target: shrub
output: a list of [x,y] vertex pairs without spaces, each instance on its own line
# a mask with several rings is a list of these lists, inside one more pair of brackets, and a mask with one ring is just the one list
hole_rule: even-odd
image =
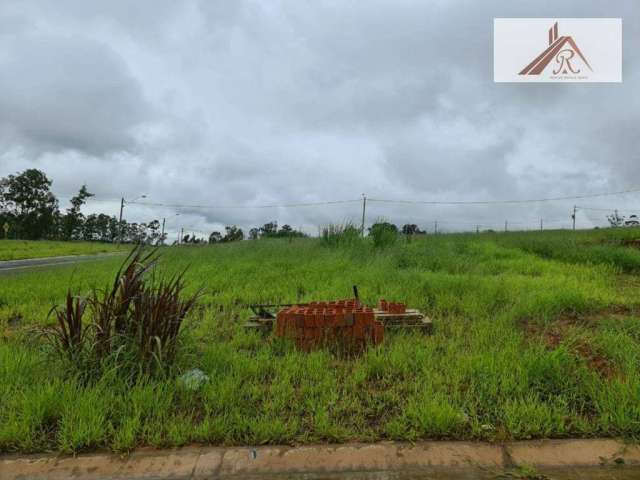
[[395,225],[387,222],[375,222],[369,229],[369,235],[372,237],[374,246],[380,248],[390,246],[394,244],[398,237],[398,230]]
[[[53,308],[58,324],[45,330],[46,337],[56,352],[66,359],[71,360],[70,366],[80,369],[80,374],[92,374],[101,369],[110,359],[116,362],[116,366],[137,376],[165,370],[173,365],[181,324],[195,304],[200,292],[183,299],[185,271],[167,279],[161,278],[157,281],[149,281],[146,276],[159,258],[154,251],[145,254],[141,246],[132,251],[118,271],[111,287],[103,291],[93,290],[88,300],[73,296],[68,291],[65,306]],[[87,312],[92,318],[87,320]]]

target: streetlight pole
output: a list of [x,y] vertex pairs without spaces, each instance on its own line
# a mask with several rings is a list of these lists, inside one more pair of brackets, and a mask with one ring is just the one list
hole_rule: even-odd
[[[117,244],[120,245],[122,238],[123,229],[122,227],[123,211],[125,204],[128,201],[123,197],[121,197],[121,200],[119,216],[119,227],[118,240]],[[128,202],[131,203],[141,198],[147,198],[146,194],[144,194]]]
[[[161,244],[162,243],[164,246],[165,236],[165,229],[166,217],[164,217],[162,223]],[[177,213],[172,216],[179,216],[180,214],[181,213]]]

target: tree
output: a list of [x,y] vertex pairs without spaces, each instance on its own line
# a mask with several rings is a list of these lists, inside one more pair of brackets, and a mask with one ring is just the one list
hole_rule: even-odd
[[621,217],[616,209],[613,214],[607,216],[607,219],[612,227],[619,227],[624,226],[624,223],[625,219],[622,215]]
[[250,229],[248,238],[251,240],[256,240],[259,238],[260,234],[260,229],[256,227]]
[[222,241],[222,236],[220,232],[216,231],[215,231],[211,233],[209,237],[209,244],[213,244],[218,243]]
[[419,227],[415,224],[404,224],[402,228],[402,233],[405,235],[409,235],[424,234],[425,232],[419,229]]
[[264,224],[259,230],[260,230],[260,236],[263,237],[271,237],[276,235],[277,234],[278,226],[276,221],[275,221]]
[[0,178],[0,227],[4,227],[5,224],[11,226],[14,222],[13,216],[9,209],[9,202],[5,197],[5,193],[8,187],[8,179],[4,178]]
[[156,245],[160,242],[160,238],[161,234],[160,229],[161,228],[159,220],[155,219],[146,225],[146,242],[149,244],[156,244]]
[[86,217],[82,227],[82,238],[87,241],[113,242],[117,239],[118,231],[118,222],[115,216],[110,216],[101,213],[99,214],[92,214]]
[[292,233],[293,231],[292,227],[290,225],[286,224],[280,228],[280,229],[278,233],[283,234],[281,235],[286,236]]
[[244,239],[244,235],[243,230],[234,225],[225,227],[226,233],[222,240],[224,242],[240,241]]
[[59,215],[57,200],[50,189],[52,183],[42,171],[35,169],[28,169],[16,175],[10,175],[2,181],[2,200],[1,204],[5,220],[11,224],[19,237],[29,239],[37,239],[53,237],[56,233],[56,221]]
[[65,240],[75,239],[83,235],[82,228],[84,220],[84,216],[81,212],[82,205],[86,203],[86,199],[95,196],[87,190],[86,185],[82,185],[77,195],[70,199],[71,206],[67,211],[62,220],[62,233]]
[[282,238],[305,237],[306,235],[302,232],[294,230],[290,225],[286,224],[285,223],[280,229],[275,236],[278,237]]

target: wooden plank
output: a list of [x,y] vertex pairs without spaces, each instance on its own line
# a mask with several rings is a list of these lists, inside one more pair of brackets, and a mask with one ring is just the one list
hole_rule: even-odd
[[433,324],[430,319],[424,319],[422,322],[413,324],[385,324],[385,330],[389,330],[390,332],[397,331],[403,332],[410,331],[415,331],[420,332],[424,334],[428,334],[432,333],[433,329]]
[[267,323],[251,321],[247,321],[244,325],[244,328],[250,330],[257,331],[264,334],[268,334],[272,331],[273,325],[267,324]]

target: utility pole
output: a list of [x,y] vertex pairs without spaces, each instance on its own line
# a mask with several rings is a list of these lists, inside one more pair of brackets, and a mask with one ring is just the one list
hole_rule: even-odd
[[571,216],[572,220],[572,228],[575,232],[576,220],[576,214],[577,206],[574,205],[573,210],[573,212]]
[[184,229],[185,228],[181,227],[180,235],[178,239],[178,244],[180,245],[182,242],[183,237],[184,233]]
[[434,234],[437,234],[438,232],[438,222],[439,221],[435,220],[434,225]]
[[166,218],[163,218],[162,226],[161,239],[161,244],[164,245],[164,241],[165,225]]
[[508,222],[509,221],[505,220],[505,224],[504,231],[507,232],[508,230]]
[[365,223],[366,203],[366,194],[363,193],[362,196],[363,200],[362,211],[362,215],[361,232],[361,236],[364,237],[365,227]]
[[[121,243],[122,239],[122,235],[123,231],[122,226],[123,210],[126,202],[127,202],[124,197],[121,197],[121,202],[119,216],[119,226],[118,241],[118,245]],[[129,203],[135,202],[137,200],[141,198],[147,198],[147,194],[144,194],[138,197],[137,197],[133,200],[129,201]]]
[[479,225],[477,225],[476,228],[476,233],[479,234],[480,233],[479,230]]
[[541,217],[540,222],[540,229],[542,232],[543,228],[543,220]]
[[124,197],[121,197],[121,202],[119,216],[119,224],[118,241],[117,243],[119,246],[122,240],[122,221],[124,204],[125,202]]

